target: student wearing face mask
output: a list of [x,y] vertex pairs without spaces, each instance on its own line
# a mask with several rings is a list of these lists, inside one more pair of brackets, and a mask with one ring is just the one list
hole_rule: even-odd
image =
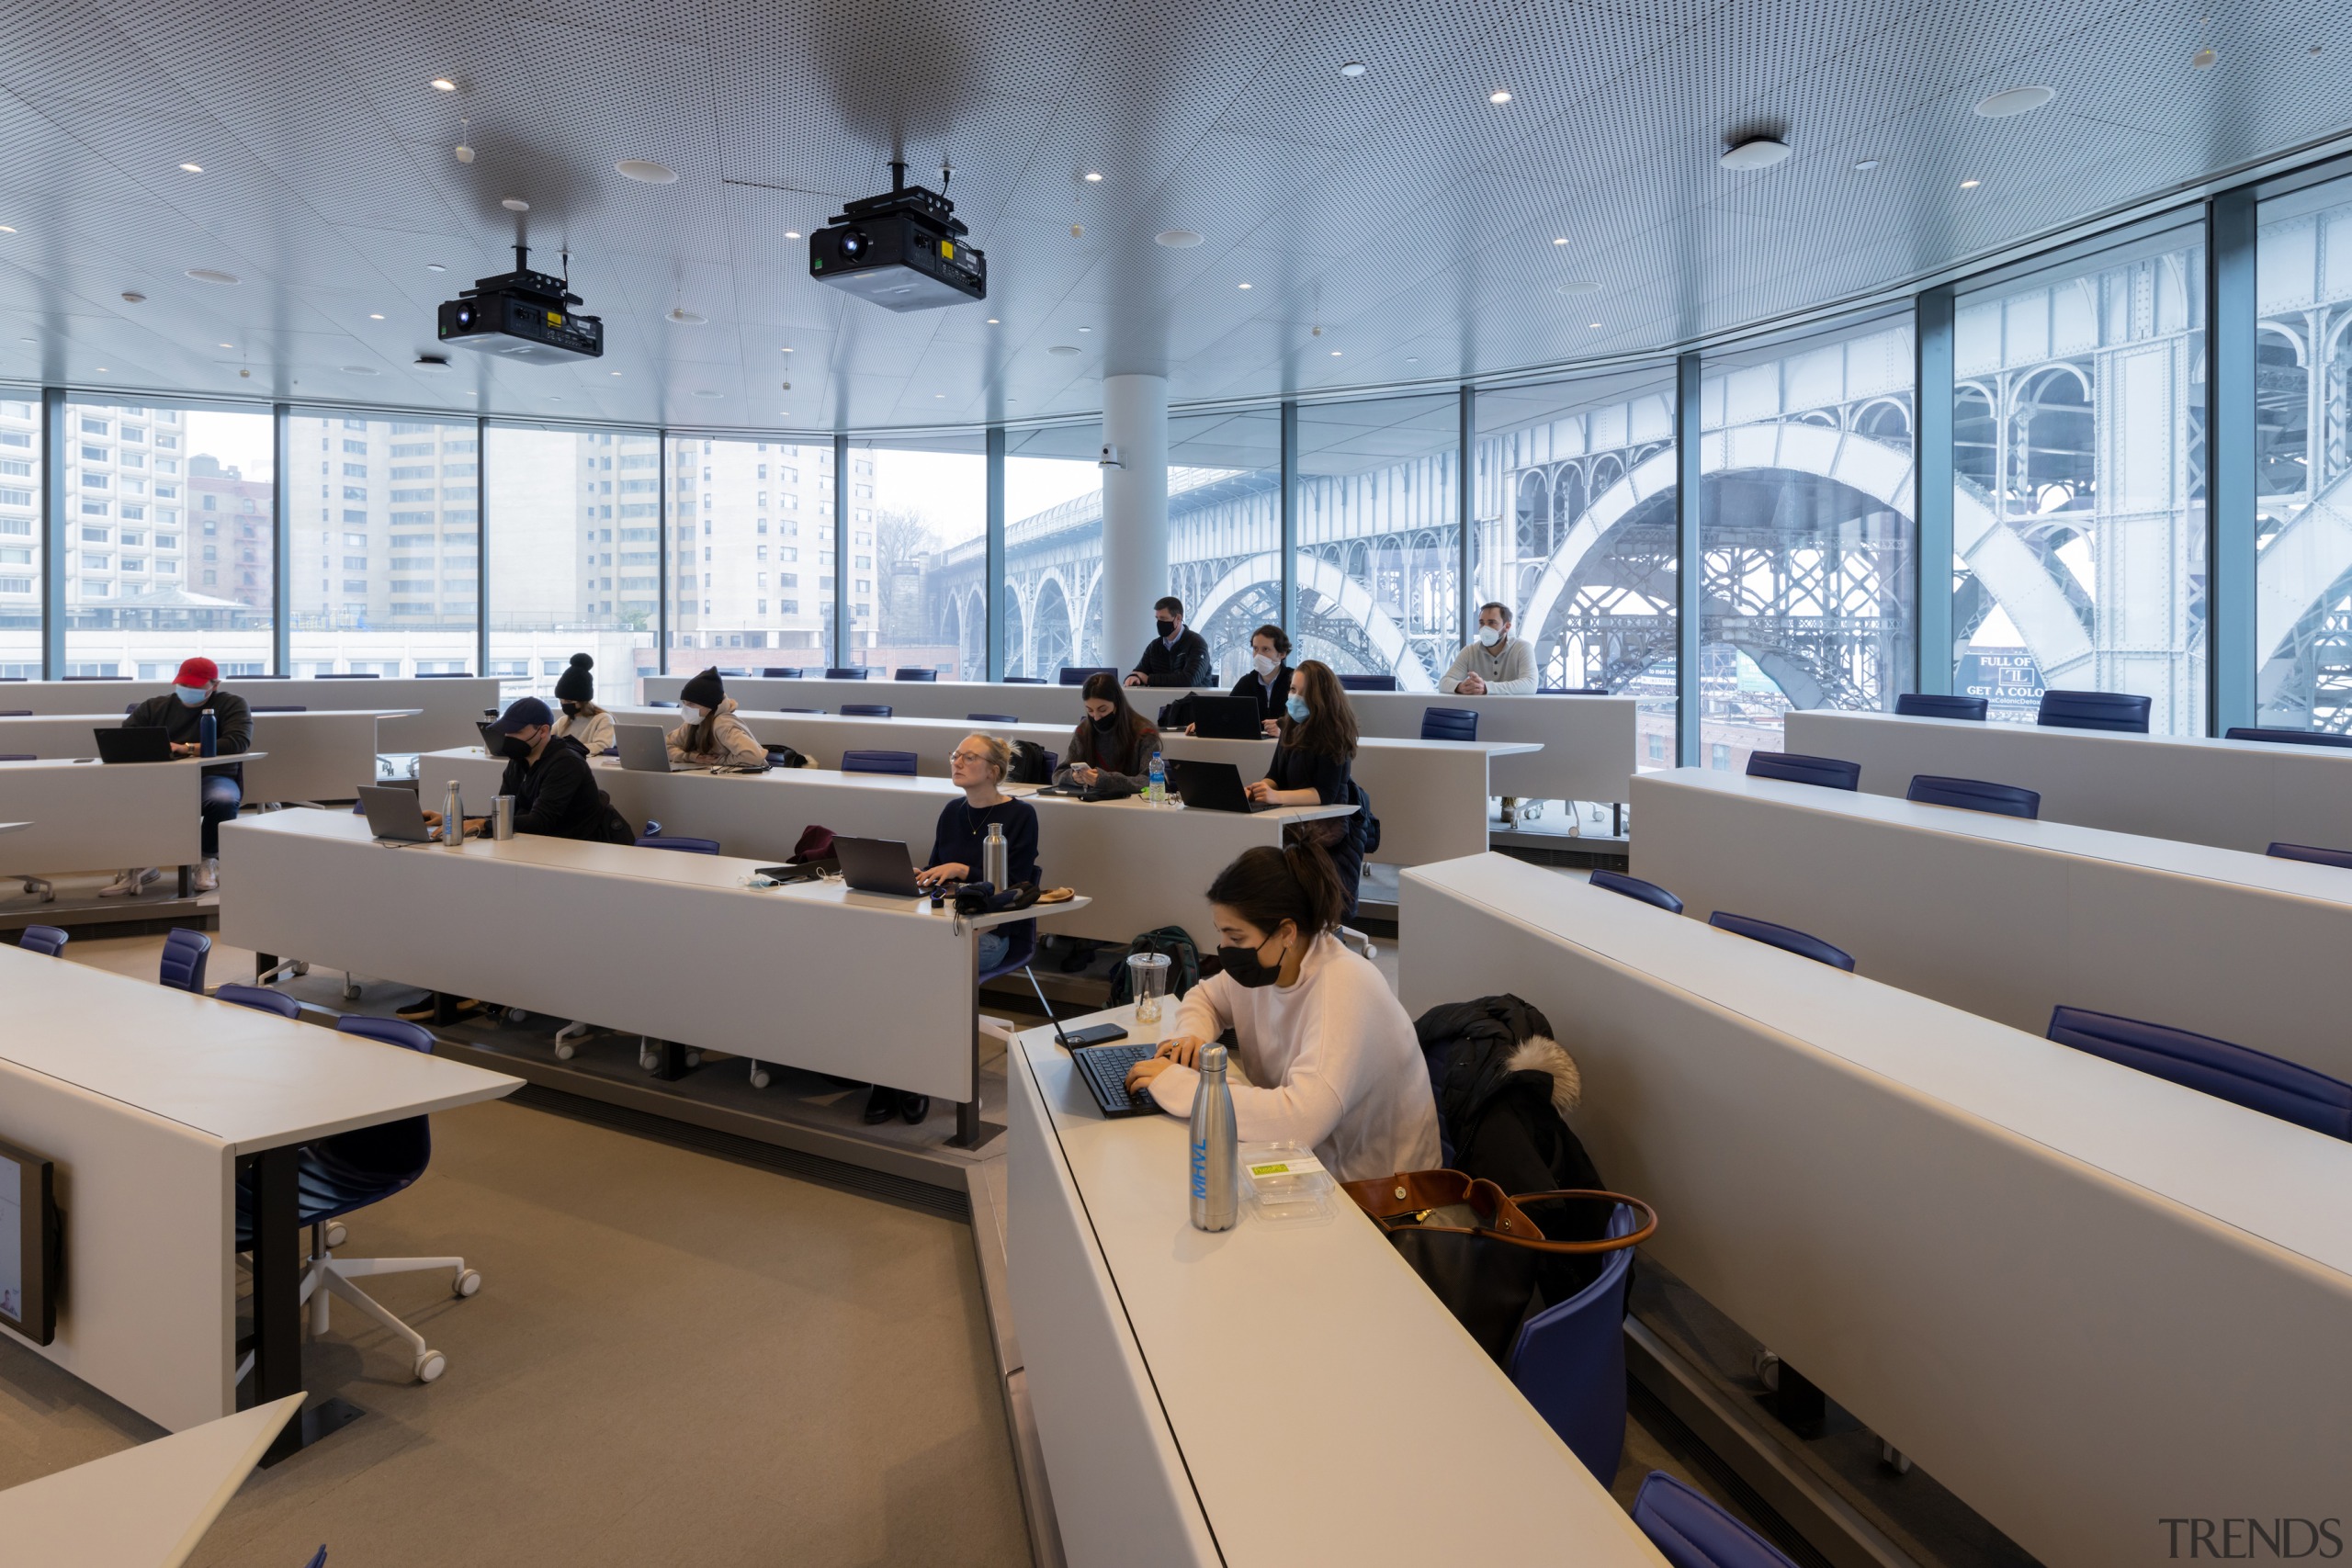
[[1184,605],[1180,598],[1167,595],[1155,604],[1156,637],[1148,643],[1124,683],[1129,686],[1198,687],[1214,685],[1215,674],[1207,644],[1198,632],[1184,626]]
[[[175,757],[196,756],[200,750],[201,716],[209,711],[217,720],[217,755],[225,758],[249,751],[252,744],[252,718],[244,699],[221,688],[218,667],[212,660],[198,656],[186,659],[174,677],[173,691],[142,701],[123,721],[123,728],[160,728],[165,730]],[[235,818],[242,801],[242,767],[236,763],[203,767],[200,795],[200,866],[192,885],[198,893],[218,888],[219,824]],[[159,867],[124,869],[99,897],[134,896],[160,876]]]
[[1278,625],[1263,625],[1251,633],[1251,669],[1238,679],[1229,694],[1250,697],[1257,702],[1263,732],[1270,737],[1278,735],[1280,719],[1284,713],[1294,673],[1286,660],[1293,647],[1285,632]]
[[725,694],[717,667],[708,667],[684,682],[680,694],[681,724],[665,736],[673,765],[724,766],[764,771],[767,752],[735,715],[736,703]]
[[1117,679],[1099,671],[1087,678],[1081,689],[1084,715],[1065,749],[1065,760],[1055,773],[1054,783],[1061,787],[1093,788],[1102,782],[1119,783],[1138,793],[1148,785],[1150,756],[1160,741],[1158,729],[1131,707]]
[[567,668],[556,682],[555,694],[562,713],[555,721],[556,735],[576,740],[589,757],[598,756],[611,750],[616,743],[615,724],[610,715],[594,703],[594,659],[582,651],[571,656]]
[[1438,685],[1442,693],[1466,694],[1529,694],[1538,690],[1531,647],[1511,635],[1512,612],[1501,603],[1489,603],[1480,605],[1476,639],[1459,653]]
[[[1249,798],[1270,805],[1330,805],[1357,803],[1351,772],[1360,732],[1346,694],[1330,667],[1318,660],[1303,660],[1294,673],[1266,777],[1247,785]],[[1356,908],[1363,856],[1363,812],[1353,816],[1292,824],[1289,836],[1314,839],[1327,854],[1343,889],[1342,919]]]
[[[542,700],[528,696],[514,700],[492,728],[506,764],[497,793],[515,796],[514,832],[592,841],[632,843],[636,834],[598,785],[580,740],[557,733],[555,717]],[[468,835],[487,833],[487,818],[467,817],[463,827]],[[440,825],[441,814],[428,809],[424,814],[429,824]]]
[[1436,1107],[1412,1022],[1374,965],[1337,941],[1343,893],[1328,858],[1315,845],[1250,848],[1217,875],[1207,893],[1219,939],[1220,973],[1204,979],[1182,998],[1171,1033],[1154,1057],[1136,1064],[1126,1079],[1130,1091],[1148,1087],[1161,1111],[1182,1118],[1190,1115],[1200,1047],[1233,1029],[1237,1058],[1250,1083],[1232,1087],[1238,1134],[1244,1142],[1294,1141],[1310,1147],[1339,1181],[1436,1168],[1442,1161]]

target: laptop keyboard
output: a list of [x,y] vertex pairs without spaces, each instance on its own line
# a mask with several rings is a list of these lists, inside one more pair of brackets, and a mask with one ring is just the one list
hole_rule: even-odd
[[1156,1055],[1159,1048],[1156,1043],[1125,1043],[1081,1048],[1072,1052],[1072,1059],[1100,1108],[1109,1116],[1137,1114],[1157,1108],[1147,1089],[1138,1097],[1130,1097],[1124,1084],[1129,1069],[1137,1062]]

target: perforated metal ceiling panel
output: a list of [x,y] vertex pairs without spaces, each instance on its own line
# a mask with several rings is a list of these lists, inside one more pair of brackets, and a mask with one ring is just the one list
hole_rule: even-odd
[[[0,5],[1,291],[0,378],[721,427],[865,430],[1091,412],[1105,374],[1165,369],[1178,403],[1496,374],[1657,348],[1861,294],[2345,130],[2352,47],[2337,5],[2299,0],[2219,10],[2100,0],[1322,0],[1257,9],[1187,0],[883,0],[851,6],[752,0],[530,0],[385,5],[379,0],[7,0]],[[926,184],[952,161],[952,194],[991,262],[987,304],[900,317],[809,283],[800,243],[846,199],[885,189],[894,152]],[[518,237],[549,267],[568,244],[574,287],[607,321],[607,357],[575,367],[513,367],[455,352],[451,374],[418,373],[437,301],[509,265]],[[1769,172],[1729,175],[1714,161],[1729,138],[1781,134],[1796,152]],[[1974,117],[1980,96],[2026,83],[2057,88],[2054,105],[2014,120]],[[628,157],[668,164],[675,183],[640,186],[614,172]],[[1190,250],[1154,244],[1171,227],[1204,236]]]

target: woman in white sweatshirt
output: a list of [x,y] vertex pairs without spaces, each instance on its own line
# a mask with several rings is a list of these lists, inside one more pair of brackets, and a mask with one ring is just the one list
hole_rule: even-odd
[[1309,1146],[1340,1181],[1437,1168],[1442,1162],[1436,1109],[1412,1022],[1374,965],[1341,944],[1333,933],[1344,910],[1345,894],[1327,855],[1315,844],[1248,850],[1217,875],[1207,894],[1220,938],[1221,971],[1193,988],[1180,1004],[1173,1032],[1154,1058],[1136,1064],[1127,1079],[1130,1091],[1148,1086],[1163,1112],[1189,1117],[1199,1048],[1231,1027],[1238,1042],[1234,1056],[1247,1083],[1232,1089],[1238,1136],[1247,1142],[1287,1140]]

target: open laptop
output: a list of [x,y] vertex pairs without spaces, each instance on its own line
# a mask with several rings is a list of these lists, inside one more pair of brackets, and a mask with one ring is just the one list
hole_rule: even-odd
[[1254,697],[1194,695],[1192,705],[1193,723],[1198,738],[1255,739],[1263,739],[1260,705]]
[[431,842],[435,831],[424,822],[419,794],[414,789],[361,786],[357,792],[372,836],[379,841]]
[[620,762],[623,770],[659,773],[710,771],[698,765],[673,764],[667,752],[665,729],[656,725],[616,725],[616,736]]
[[165,761],[172,758],[167,730],[161,727],[139,727],[135,728],[102,728],[94,729],[96,748],[102,761],[107,764]]
[[503,738],[498,735],[491,720],[480,720],[475,723],[484,752],[494,759],[502,754]]
[[1170,782],[1186,807],[1239,813],[1254,812],[1268,808],[1247,798],[1238,767],[1232,763],[1185,759],[1167,759],[1166,763]]
[[913,898],[924,896],[917,885],[909,848],[903,841],[842,837],[837,836],[832,842],[846,886],[854,891]]

